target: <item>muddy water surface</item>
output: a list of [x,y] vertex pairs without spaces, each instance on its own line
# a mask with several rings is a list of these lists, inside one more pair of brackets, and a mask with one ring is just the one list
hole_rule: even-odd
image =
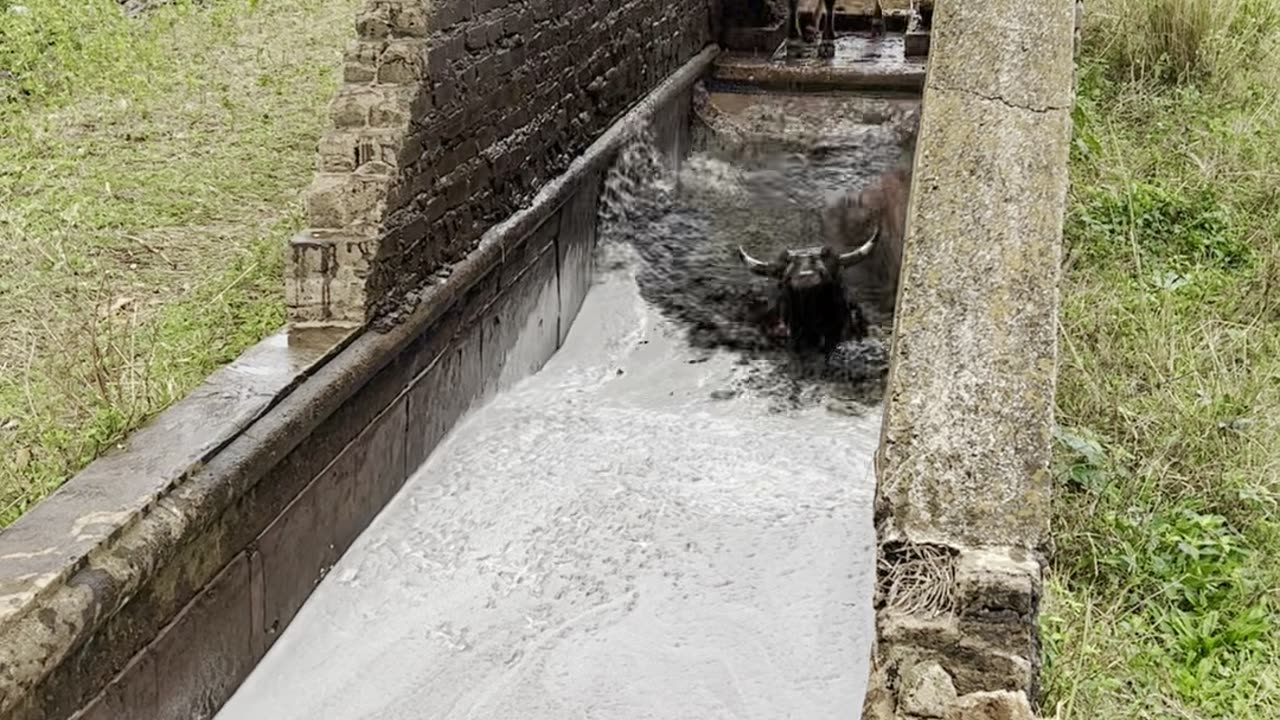
[[[862,702],[873,621],[872,453],[878,439],[879,411],[873,404],[831,412],[842,388],[828,378],[800,376],[733,317],[732,296],[744,279],[721,253],[727,240],[777,224],[783,235],[759,234],[752,243],[793,242],[801,230],[777,218],[793,205],[773,194],[775,173],[821,176],[802,158],[751,165],[708,152],[694,153],[679,176],[663,176],[650,149],[639,143],[609,178],[596,280],[561,350],[537,373],[470,413],[339,561],[218,718],[222,720],[344,720],[648,718],[700,720],[855,717]],[[746,214],[729,211],[736,202],[763,199]],[[784,378],[786,388],[761,378]]]

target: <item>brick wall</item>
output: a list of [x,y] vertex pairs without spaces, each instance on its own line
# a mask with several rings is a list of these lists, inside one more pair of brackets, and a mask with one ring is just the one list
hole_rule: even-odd
[[542,184],[559,173],[624,110],[705,46],[710,38],[708,0],[368,0],[357,22],[358,37],[346,49],[343,84],[331,107],[333,126],[320,141],[317,174],[307,196],[308,230],[293,239],[287,259],[286,293],[291,322],[355,323],[396,314],[406,296],[466,254],[489,227],[526,204]]

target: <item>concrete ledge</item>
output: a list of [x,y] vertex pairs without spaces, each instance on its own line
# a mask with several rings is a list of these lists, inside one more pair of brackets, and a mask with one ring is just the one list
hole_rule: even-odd
[[942,3],[934,20],[912,188],[881,446],[877,459],[876,521],[878,538],[877,639],[865,718],[1028,717],[1037,699],[1040,658],[1037,623],[1050,505],[1049,464],[1057,351],[1056,324],[1061,236],[1066,194],[1072,84],[1072,8],[1069,3],[1026,3],[998,0],[994,3]]
[[905,64],[857,63],[834,65],[819,63],[775,63],[766,55],[740,53],[726,54],[717,61],[713,77],[717,81],[755,85],[764,88],[798,91],[881,90],[920,92],[924,85],[926,65],[922,60]]
[[[563,174],[544,186],[528,208],[491,229],[448,278],[424,291],[413,313],[386,332],[333,329],[283,332],[256,347],[132,437],[125,449],[100,459],[0,535],[0,718],[4,720],[111,719],[185,720],[212,715],[275,640],[322,576],[470,405],[541,366],[562,340],[590,283],[595,207],[602,172],[632,129],[659,115],[684,113],[691,84],[707,71],[718,50],[712,46],[684,66],[610,128]],[[659,122],[659,139],[679,154],[681,123]],[[520,333],[540,321],[546,332]]]

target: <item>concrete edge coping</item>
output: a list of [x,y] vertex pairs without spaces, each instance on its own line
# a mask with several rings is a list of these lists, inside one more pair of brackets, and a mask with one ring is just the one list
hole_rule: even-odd
[[912,183],[880,447],[875,458],[877,478],[875,517],[877,540],[876,635],[863,717],[867,720],[900,720],[905,717],[1030,719],[1038,702],[1041,651],[1038,623],[1050,523],[1050,464],[1058,347],[1057,323],[1062,227],[1069,183],[1070,104],[1074,72],[1069,5],[995,0],[985,4],[944,3],[935,14]]
[[750,83],[757,86],[795,90],[895,90],[915,92],[923,91],[929,65],[925,56],[909,56],[903,64],[885,64],[868,61],[837,65],[815,64],[773,63],[771,56],[747,51],[727,51],[717,59],[713,76],[717,81]]
[[[211,373],[199,386],[78,473],[0,533],[0,628],[31,600],[39,600],[44,589],[77,571],[96,547],[109,540],[156,503],[158,499],[280,402],[318,368],[333,358],[356,337],[358,328],[328,327],[301,331],[278,330],[244,351],[236,359]],[[128,495],[108,510],[102,501]],[[52,543],[35,550],[44,541]]]
[[926,65],[919,61],[894,69],[877,66],[778,65],[762,61],[757,57],[749,57],[738,54],[733,56],[727,55],[715,64],[714,78],[719,81],[746,83],[772,88],[811,90],[894,90],[920,92],[925,87]]
[[[720,49],[712,43],[627,110],[556,178],[545,184],[526,207],[485,232],[479,243],[441,284],[428,288],[412,315],[385,333],[362,328],[308,328],[301,333],[331,341],[284,380],[247,394],[259,401],[250,413],[238,404],[234,422],[209,429],[209,404],[239,397],[230,388],[254,375],[255,355],[293,338],[288,329],[281,330],[214,374],[205,383],[132,435],[124,449],[100,458],[4,531],[0,531],[0,715],[16,702],[23,688],[29,688],[93,635],[190,536],[206,526],[358,391],[504,259],[507,251],[555,213],[570,197],[582,180],[605,167],[634,130],[708,72]],[[100,463],[112,470],[131,464],[151,447],[164,447],[180,429],[212,438],[173,475],[154,483],[150,493],[105,512],[98,509],[113,496],[111,487],[89,482]],[[68,632],[55,633],[41,624],[39,610],[50,607],[81,607],[86,594],[92,594],[98,605],[86,609],[84,623]],[[109,589],[100,577],[87,581],[95,586],[94,594],[76,586],[75,578],[96,560],[110,560]],[[39,545],[59,516],[71,520],[66,547]],[[175,467],[157,468],[154,463],[137,462],[136,474],[173,473]],[[114,548],[128,546],[128,562],[112,558]]]

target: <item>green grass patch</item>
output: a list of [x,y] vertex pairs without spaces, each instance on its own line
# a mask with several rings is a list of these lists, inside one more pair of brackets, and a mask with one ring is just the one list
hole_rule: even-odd
[[1063,286],[1054,526],[1057,549],[1043,622],[1046,651],[1046,715],[1062,718],[1280,718],[1280,534],[1280,155],[1280,76],[1275,55],[1280,4],[1277,0],[1099,0],[1087,6],[1071,162],[1072,180],[1066,225],[1067,263]]
[[312,176],[316,141],[327,123],[326,107],[337,85],[342,49],[352,35],[359,0],[230,0],[214,3],[176,2],[128,19],[113,0],[0,0],[0,166],[0,529],[125,435],[197,385],[207,374],[283,323],[282,250],[289,236],[302,225],[300,194]]

